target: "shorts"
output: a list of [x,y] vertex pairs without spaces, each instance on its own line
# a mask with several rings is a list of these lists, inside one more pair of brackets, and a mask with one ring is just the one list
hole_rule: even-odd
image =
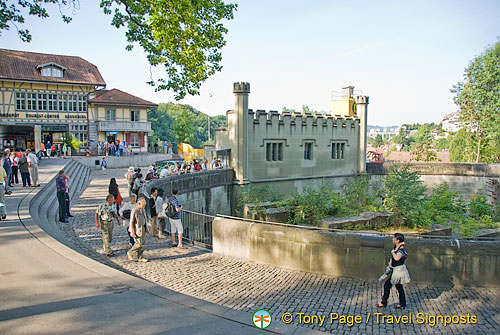
[[182,223],[180,219],[175,219],[169,218],[169,220],[171,227],[171,233],[173,234],[178,233],[182,234],[183,232],[183,227]]

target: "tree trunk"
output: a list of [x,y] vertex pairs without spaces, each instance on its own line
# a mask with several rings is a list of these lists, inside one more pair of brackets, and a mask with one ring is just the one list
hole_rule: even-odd
[[479,131],[479,128],[478,130],[478,143],[477,152],[476,163],[479,163],[480,159],[480,150],[482,135]]

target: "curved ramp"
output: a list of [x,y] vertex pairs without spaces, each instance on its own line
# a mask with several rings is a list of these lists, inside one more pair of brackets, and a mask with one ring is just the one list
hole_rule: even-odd
[[[250,334],[258,331],[250,325],[251,315],[183,295],[109,267],[82,255],[70,248],[71,242],[67,240],[55,224],[57,205],[54,176],[63,165],[72,179],[70,186],[73,197],[78,196],[88,181],[88,169],[75,162],[60,159],[42,160],[40,165],[41,189],[16,186],[12,195],[7,197],[8,220],[0,222],[0,281],[0,334],[83,334],[96,333],[149,334],[172,333],[197,334]],[[282,333],[292,333],[298,328],[273,329]]]

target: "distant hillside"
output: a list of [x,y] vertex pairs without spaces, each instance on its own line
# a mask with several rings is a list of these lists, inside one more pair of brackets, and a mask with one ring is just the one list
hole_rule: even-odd
[[[187,104],[165,103],[160,103],[157,109],[149,112],[148,118],[152,125],[153,138],[151,140],[154,142],[159,139],[163,141],[179,142],[179,135],[183,138],[182,130],[188,129],[192,135],[187,142],[196,148],[202,148],[204,143],[208,141],[208,115],[197,110],[193,107]],[[214,136],[214,129],[218,127],[225,126],[225,115],[218,115],[210,118],[210,137],[213,142]]]

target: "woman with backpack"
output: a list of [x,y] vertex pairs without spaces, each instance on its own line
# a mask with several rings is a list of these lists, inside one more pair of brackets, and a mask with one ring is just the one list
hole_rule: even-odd
[[109,194],[112,194],[115,198],[115,202],[116,210],[119,211],[120,207],[120,206],[122,203],[122,198],[120,193],[118,183],[117,185],[116,180],[115,178],[111,178],[110,181],[110,185],[109,183],[108,190]]

